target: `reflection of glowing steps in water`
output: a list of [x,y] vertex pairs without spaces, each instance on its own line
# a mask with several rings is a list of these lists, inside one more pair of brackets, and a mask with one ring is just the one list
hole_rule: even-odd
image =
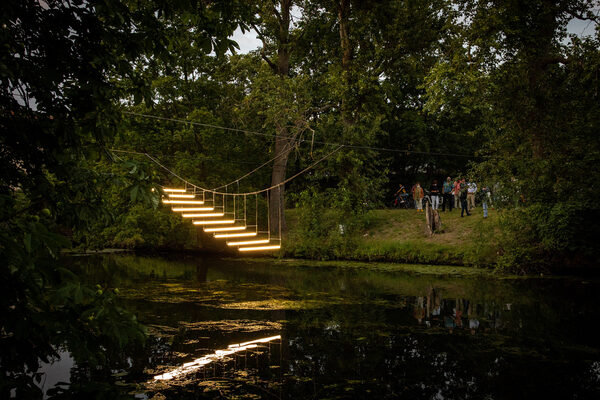
[[195,198],[195,195],[193,194],[168,194],[168,197],[171,198],[186,198],[191,199]]
[[213,353],[184,364],[170,372],[154,376],[154,380],[170,380],[180,376],[195,372],[211,363],[222,361],[228,356],[251,349],[257,348],[258,344],[267,343],[277,340],[281,340],[281,335],[275,335],[277,336],[268,337],[242,343],[229,345],[227,349],[217,350]]

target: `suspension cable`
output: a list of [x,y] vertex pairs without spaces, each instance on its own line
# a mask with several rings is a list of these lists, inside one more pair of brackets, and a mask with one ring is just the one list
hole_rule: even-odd
[[[150,159],[150,160],[163,169],[186,184],[186,189],[188,185],[206,192],[213,193],[213,198],[215,194],[225,196],[231,193],[217,191],[201,187],[186,180],[167,167],[162,164],[154,157],[147,153],[136,152],[116,149],[110,149],[110,151],[143,155]],[[259,194],[283,185],[308,171],[343,148],[345,145],[341,145],[333,150],[293,176],[288,178],[282,182],[261,190],[248,192],[240,192],[235,194]]]

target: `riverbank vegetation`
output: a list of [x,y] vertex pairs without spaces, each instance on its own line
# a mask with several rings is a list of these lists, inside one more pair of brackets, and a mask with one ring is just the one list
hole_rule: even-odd
[[498,263],[499,242],[499,218],[497,212],[491,211],[490,217],[484,220],[480,208],[475,208],[470,217],[461,218],[459,211],[443,213],[441,217],[443,225],[442,231],[430,236],[426,231],[424,214],[411,210],[372,210],[364,215],[360,225],[353,227],[321,215],[312,225],[307,223],[303,210],[295,210],[289,214],[290,233],[284,248],[285,256],[326,260],[330,259],[349,260],[399,262],[410,263],[491,267]]

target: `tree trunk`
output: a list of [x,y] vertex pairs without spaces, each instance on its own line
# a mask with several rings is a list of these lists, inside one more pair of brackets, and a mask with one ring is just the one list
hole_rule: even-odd
[[442,227],[441,223],[441,219],[438,210],[434,210],[427,201],[425,212],[426,216],[426,225],[428,234],[431,236],[436,232],[440,231]]
[[[280,5],[280,10],[277,16],[279,23],[277,62],[277,73],[282,79],[288,77],[289,73],[290,47],[289,41],[290,37],[289,29],[290,25],[290,12],[292,4],[292,0],[281,0]],[[288,159],[292,146],[288,146],[290,133],[288,129],[284,126],[276,127],[275,151],[274,156],[282,155],[274,161],[272,172],[271,186],[280,185],[286,178],[286,170]],[[287,228],[284,211],[285,211],[285,185],[281,185],[270,191],[269,208],[270,233],[278,235],[280,226],[283,233]],[[273,11],[277,14],[277,10]]]
[[[287,228],[284,214],[285,208],[285,185],[281,185],[269,192],[269,209],[270,231],[273,235],[278,235],[281,226],[281,232],[285,232]],[[278,135],[275,144],[275,155],[282,155],[274,161],[272,173],[271,186],[277,185],[286,180],[286,169],[290,151],[292,147],[288,145],[289,141],[287,137],[287,132],[284,128],[276,130]]]
[[351,82],[350,69],[352,57],[352,49],[349,37],[349,28],[348,26],[349,10],[350,5],[348,0],[339,0],[337,4],[339,24],[340,46],[342,54],[342,80],[344,87],[344,94],[341,100],[341,107],[342,119],[345,125],[349,125],[352,123],[351,112],[349,108],[348,99],[350,91]]
[[348,26],[349,0],[339,0],[338,7],[338,15],[340,27],[339,29],[341,50],[342,50],[342,68],[344,72],[347,72],[349,69],[352,56],[352,50],[350,44]]

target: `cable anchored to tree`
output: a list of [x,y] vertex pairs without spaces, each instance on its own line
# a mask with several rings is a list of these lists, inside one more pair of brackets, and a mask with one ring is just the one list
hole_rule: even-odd
[[[343,146],[350,149],[379,151],[382,152],[389,152],[402,153],[408,155],[412,154],[419,155],[440,156],[451,157],[474,158],[481,157],[471,154],[449,153],[428,152],[408,150],[409,149],[396,149],[362,145],[357,145],[349,143],[330,142],[311,140],[312,143],[328,146]],[[184,120],[175,118],[155,116],[154,115],[125,111],[122,112],[126,114],[146,118],[173,122],[190,125],[199,126],[247,134],[255,135],[272,138],[278,138],[289,139],[287,136],[242,129],[226,127],[217,125]]]

